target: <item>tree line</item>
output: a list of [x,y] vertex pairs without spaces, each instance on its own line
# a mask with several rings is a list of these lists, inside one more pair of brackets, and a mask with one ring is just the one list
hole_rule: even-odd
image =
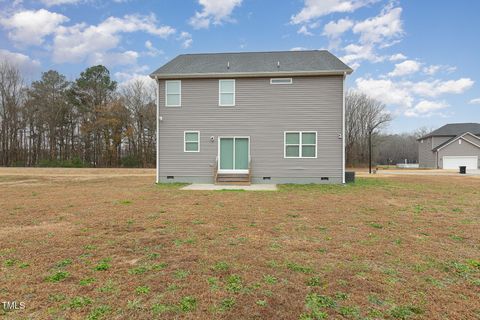
[[39,80],[27,85],[17,67],[4,61],[0,65],[0,166],[51,166],[102,167],[155,167],[155,143],[156,139],[155,106],[155,86],[138,80],[121,87],[111,79],[109,71],[106,67],[99,65],[88,68],[74,81],[67,81],[65,76],[54,70],[44,72]]
[[407,161],[409,163],[418,163],[418,148],[417,139],[429,131],[425,128],[421,128],[412,133],[396,134],[386,134],[382,132],[392,120],[392,116],[387,110],[385,105],[363,93],[351,90],[346,93],[345,104],[345,119],[346,163],[347,167],[363,167],[369,164],[370,150],[373,165],[393,165]]

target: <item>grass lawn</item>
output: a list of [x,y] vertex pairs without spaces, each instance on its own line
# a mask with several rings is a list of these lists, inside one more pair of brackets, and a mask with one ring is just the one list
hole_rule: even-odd
[[358,179],[357,184],[344,186],[285,185],[277,192],[203,191],[180,191],[178,185],[154,185],[153,171],[117,170],[93,171],[69,170],[1,169],[0,177],[0,301],[25,302],[25,310],[0,311],[12,319],[368,319],[480,319],[480,179],[471,177],[398,176]]

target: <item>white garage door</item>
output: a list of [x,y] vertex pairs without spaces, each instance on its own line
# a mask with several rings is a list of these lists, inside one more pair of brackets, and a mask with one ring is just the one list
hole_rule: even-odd
[[443,169],[458,169],[460,165],[461,166],[466,166],[468,170],[469,169],[477,169],[478,167],[478,157],[476,156],[444,156],[443,159]]

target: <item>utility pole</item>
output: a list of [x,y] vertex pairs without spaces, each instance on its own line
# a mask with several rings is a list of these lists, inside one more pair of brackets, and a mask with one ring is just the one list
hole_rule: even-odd
[[369,174],[373,173],[372,172],[372,131],[374,130],[369,130]]

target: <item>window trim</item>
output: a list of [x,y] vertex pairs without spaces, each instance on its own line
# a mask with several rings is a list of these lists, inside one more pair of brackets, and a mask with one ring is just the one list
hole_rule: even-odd
[[[273,85],[289,85],[293,83],[293,79],[291,78],[270,78],[270,84]],[[275,80],[287,80],[290,82],[282,82],[274,83]]]
[[[317,131],[284,131],[284,158],[287,159],[317,159],[318,153],[318,135]],[[315,156],[313,157],[304,157],[302,153],[302,147],[305,146],[315,146]],[[297,144],[287,144],[286,138],[288,133],[298,133],[299,135],[299,143]],[[314,133],[315,135],[315,144],[303,144],[303,133]],[[287,156],[286,152],[287,148],[287,146],[298,146],[299,148],[299,156],[297,157],[291,156]]]
[[[200,152],[200,131],[188,130],[186,131],[184,131],[184,152],[191,153],[195,153]],[[197,133],[197,141],[187,141],[186,138],[186,134],[188,133]],[[197,142],[197,146],[198,146],[197,150],[186,150],[186,148],[187,142],[193,143],[191,142]]]
[[[182,95],[182,84],[181,80],[166,80],[165,83],[165,107],[181,107]],[[168,104],[168,94],[169,96],[168,89],[168,83],[179,83],[179,93],[169,93],[172,95],[178,95],[179,97],[179,104],[177,105],[172,105]]]
[[[219,79],[218,86],[218,105],[224,107],[232,107],[236,105],[236,83],[235,79]],[[233,92],[223,92],[224,93],[229,94],[233,94],[233,104],[222,104],[221,97],[222,91],[221,90],[221,82],[223,82],[224,81],[233,81]]]

